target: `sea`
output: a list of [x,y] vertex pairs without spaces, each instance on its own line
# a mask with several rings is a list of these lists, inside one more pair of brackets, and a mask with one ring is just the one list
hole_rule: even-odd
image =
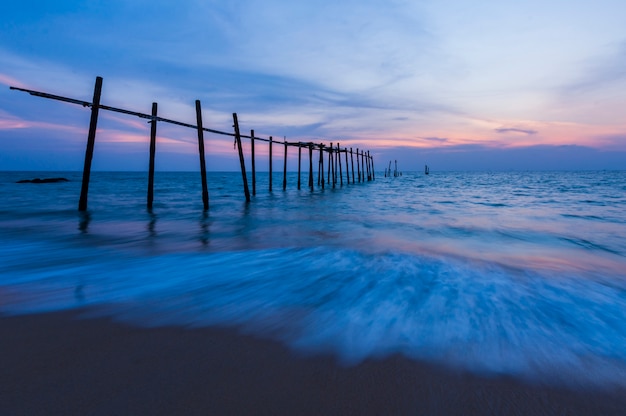
[[[241,172],[208,172],[209,210],[203,210],[201,180],[199,172],[155,172],[154,208],[146,209],[147,172],[92,172],[87,212],[78,212],[82,172],[0,172],[0,315],[29,314],[72,309],[138,326],[224,327],[280,342],[299,354],[325,354],[348,366],[396,354],[488,376],[511,376],[538,382],[601,387],[626,386],[626,171],[538,172],[410,172],[387,178],[381,170],[372,181],[329,185],[308,189],[308,176],[303,173],[301,190],[297,188],[297,173],[288,173],[284,191],[282,173],[274,175],[270,193],[268,172],[257,174],[256,193],[248,204],[245,199]],[[16,181],[35,178],[66,177],[68,182],[33,184]]]

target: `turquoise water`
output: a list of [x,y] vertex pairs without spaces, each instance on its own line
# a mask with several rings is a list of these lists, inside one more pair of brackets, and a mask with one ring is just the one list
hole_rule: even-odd
[[[86,307],[137,325],[229,326],[277,340],[303,353],[331,353],[346,365],[395,353],[488,374],[505,374],[547,382],[589,385],[626,384],[626,172],[554,172],[472,173],[457,172],[405,173],[402,177],[386,178],[379,172],[374,181],[313,190],[296,190],[296,174],[289,174],[286,192],[282,190],[282,175],[274,175],[273,193],[268,192],[267,174],[259,174],[256,196],[246,205],[239,173],[209,173],[210,210],[203,211],[199,173],[156,173],[153,212],[146,211],[146,173],[93,173],[87,214],[77,212],[81,173],[0,172],[0,312],[16,314]],[[66,176],[71,182],[50,184],[15,184],[21,178]]]

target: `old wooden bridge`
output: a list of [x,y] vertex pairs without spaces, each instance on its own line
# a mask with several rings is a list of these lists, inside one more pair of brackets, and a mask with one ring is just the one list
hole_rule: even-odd
[[[323,143],[303,142],[277,141],[271,136],[267,138],[257,137],[252,129],[249,135],[241,134],[237,114],[233,112],[233,122],[234,132],[226,132],[203,127],[201,104],[199,100],[195,100],[196,114],[196,125],[186,123],[157,116],[158,103],[152,103],[152,114],[146,114],[125,109],[107,106],[100,103],[103,79],[97,76],[92,102],[85,101],[11,86],[10,89],[26,92],[32,95],[79,105],[91,108],[91,115],[85,157],[78,211],[87,211],[87,205],[89,184],[99,110],[110,111],[147,119],[151,122],[150,137],[148,189],[147,194],[147,209],[152,210],[154,194],[154,165],[155,159],[157,122],[163,122],[190,128],[197,130],[202,188],[202,198],[205,211],[209,209],[209,195],[207,181],[204,142],[204,132],[233,137],[238,150],[245,198],[248,203],[251,199],[241,139],[249,139],[251,152],[252,195],[256,195],[256,174],[255,141],[267,142],[269,146],[269,191],[272,191],[272,148],[274,144],[284,147],[283,179],[282,186],[284,191],[287,185],[287,155],[289,147],[298,147],[298,172],[297,187],[301,190],[302,158],[302,150],[308,151],[308,186],[313,192],[315,183],[313,168],[314,157],[318,159],[317,186],[323,189],[327,186],[343,186],[344,176],[347,184],[375,180],[373,158],[368,151],[341,148],[339,143],[327,145]],[[327,173],[324,177],[324,161],[327,157]]]

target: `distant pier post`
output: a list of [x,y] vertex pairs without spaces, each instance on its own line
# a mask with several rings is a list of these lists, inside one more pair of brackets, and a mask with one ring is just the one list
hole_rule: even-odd
[[365,156],[364,158],[365,153],[362,149],[361,154],[361,159],[362,177],[364,183],[366,180],[365,161]]
[[237,114],[233,112],[233,118],[235,134],[235,140],[237,145],[239,157],[245,196],[246,202],[250,202],[251,199],[247,180],[247,176],[245,167],[245,163],[243,151],[239,126]]
[[324,171],[323,151],[323,145],[321,142],[320,147],[320,168],[319,172],[321,172],[321,186],[323,190],[325,186]]
[[329,149],[330,153],[329,154],[330,157],[331,171],[332,178],[331,179],[332,183],[332,187],[335,188],[336,182],[336,153],[334,152],[334,148],[332,142]]
[[[370,156],[371,162],[371,168],[372,176],[372,180],[375,180],[375,174],[374,165],[373,156]],[[369,155],[369,150],[368,153]]]
[[339,168],[339,173],[338,173],[340,180],[340,185],[343,186],[343,176],[342,169],[341,156],[341,152],[339,143],[338,142],[337,147],[338,162]]
[[299,142],[298,147],[298,172],[297,185],[297,189],[300,190],[301,188],[301,166],[302,152],[302,148]]
[[309,186],[312,192],[314,190],[313,173],[313,144],[309,142]]
[[81,192],[79,202],[79,211],[86,211],[87,207],[91,165],[92,161],[98,117],[103,79],[99,75],[96,79],[92,103],[90,123],[87,143],[84,164]]
[[151,123],[150,145],[149,152],[150,152],[149,159],[149,175],[148,180],[147,203],[147,209],[151,212],[153,205],[153,196],[154,180],[155,158],[156,137],[157,123],[157,108],[158,106],[156,102],[152,102],[152,110],[151,114],[152,116]]
[[287,178],[286,179],[287,171],[287,150],[288,146],[287,144],[286,137],[284,137],[284,156],[283,175],[283,190],[286,190]]
[[370,161],[369,151],[367,151],[366,159],[367,175],[367,180],[370,181],[371,181],[371,170],[370,165],[371,159]]
[[328,159],[327,184],[330,185],[331,183],[331,177],[332,153],[332,143],[331,141],[330,146],[328,149]]
[[352,183],[355,183],[355,178],[354,165],[353,150],[354,149],[350,148],[350,155],[351,163],[352,179]]
[[206,172],[205,153],[203,131],[202,119],[201,106],[200,99],[195,101],[196,108],[198,141],[200,162],[201,173],[202,187],[202,197],[204,209],[205,211],[209,209],[209,196],[208,192]]
[[272,136],[270,136],[269,141],[269,192],[272,192],[272,142],[273,144]]
[[255,156],[255,141],[254,130],[251,130],[250,137],[251,135],[251,154],[252,176],[252,195],[256,195],[256,177]]
[[359,150],[357,147],[356,151],[357,167],[358,178],[358,182],[361,182],[361,177],[360,160]]
[[350,177],[349,170],[348,165],[349,167],[348,160],[348,153],[347,148],[344,149],[345,157],[346,174],[347,184],[351,183],[350,182]]

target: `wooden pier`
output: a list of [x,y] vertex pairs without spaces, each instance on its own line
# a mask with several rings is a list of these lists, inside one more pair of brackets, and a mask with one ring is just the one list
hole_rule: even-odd
[[[301,189],[302,161],[302,149],[308,150],[308,186],[311,191],[315,190],[314,182],[313,159],[319,150],[317,187],[325,190],[324,165],[325,152],[328,160],[326,182],[329,187],[344,186],[344,172],[347,185],[362,182],[375,180],[373,159],[369,151],[341,148],[339,143],[327,145],[310,141],[289,141],[284,136],[282,142],[274,140],[272,135],[268,139],[256,136],[254,130],[250,130],[250,135],[241,134],[237,113],[233,113],[233,132],[226,132],[204,127],[200,100],[195,100],[196,118],[196,125],[186,123],[157,116],[158,104],[153,102],[151,115],[125,109],[102,105],[100,101],[103,81],[102,77],[97,77],[91,102],[10,86],[11,90],[23,91],[35,96],[79,105],[92,109],[89,127],[78,210],[87,211],[89,185],[99,111],[111,111],[149,120],[150,125],[149,170],[147,196],[147,209],[152,211],[154,196],[154,167],[156,148],[157,122],[163,122],[197,130],[202,190],[202,203],[205,211],[209,209],[209,196],[206,171],[204,136],[205,132],[233,137],[239,158],[245,200],[250,203],[251,197],[246,170],[242,139],[250,139],[251,162],[252,196],[257,195],[255,142],[266,142],[269,147],[269,191],[272,192],[272,177],[273,171],[272,156],[272,147],[275,142],[284,146],[282,190],[287,190],[287,164],[288,148],[297,148],[298,152],[297,189]],[[358,173],[355,180],[355,159]],[[345,161],[345,170],[342,164],[342,155]]]

